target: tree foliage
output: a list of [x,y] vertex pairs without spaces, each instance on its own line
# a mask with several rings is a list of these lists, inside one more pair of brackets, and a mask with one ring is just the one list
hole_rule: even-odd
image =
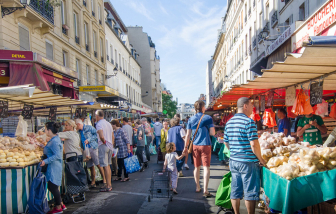
[[163,110],[166,110],[167,112],[168,118],[174,118],[172,117],[176,114],[177,108],[177,102],[172,100],[172,96],[171,95],[163,94],[162,93],[162,98]]

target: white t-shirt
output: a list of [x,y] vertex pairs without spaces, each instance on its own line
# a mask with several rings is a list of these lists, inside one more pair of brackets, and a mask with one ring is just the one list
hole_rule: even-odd
[[172,153],[167,153],[165,156],[166,161],[167,159],[167,168],[172,171],[174,171],[176,168],[176,157],[178,156],[176,152],[170,152]]
[[[186,133],[184,129],[182,127],[180,130],[180,134],[182,138],[186,136]],[[169,142],[169,134],[167,137],[167,142]]]
[[[106,140],[106,146],[110,149],[112,150],[113,149],[112,138],[112,134],[113,130],[112,125],[105,120],[106,119],[102,119],[98,121],[96,125],[96,130],[103,130],[104,139]],[[102,145],[103,143],[100,139],[99,135],[98,137],[98,146]]]

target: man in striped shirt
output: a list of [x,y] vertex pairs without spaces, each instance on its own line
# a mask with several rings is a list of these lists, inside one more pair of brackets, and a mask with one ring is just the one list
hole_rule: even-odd
[[265,165],[266,163],[261,156],[260,144],[259,146],[257,131],[255,122],[251,119],[249,117],[252,113],[254,106],[248,98],[242,97],[237,101],[238,113],[228,121],[225,128],[224,139],[225,144],[230,150],[230,163],[229,163],[232,176],[231,191],[231,196],[230,196],[233,208],[236,214],[239,214],[240,201],[244,196],[248,214],[255,214],[255,209],[256,201],[259,200],[260,186],[260,165]]

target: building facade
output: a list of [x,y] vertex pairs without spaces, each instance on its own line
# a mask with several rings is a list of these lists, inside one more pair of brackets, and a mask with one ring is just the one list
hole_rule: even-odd
[[158,112],[162,112],[162,90],[160,85],[161,81],[160,76],[160,59],[155,50],[155,45],[147,34],[148,33],[143,32],[143,28],[138,26],[134,27],[128,27],[128,36],[130,42],[136,50],[139,55],[137,59],[141,66],[141,83],[142,101],[149,106],[153,108],[153,111]]
[[130,43],[128,37],[128,32],[127,28],[113,6],[110,2],[105,2],[104,4],[107,13],[105,26],[106,38],[105,44],[107,67],[107,78],[106,85],[118,92],[115,96],[110,96],[101,98],[110,101],[126,102],[133,110],[141,110],[142,106],[141,91],[141,80],[140,65],[137,60],[138,55]]
[[[79,1],[61,0],[59,5],[53,5],[45,0],[31,0],[29,5],[22,9],[4,16],[0,21],[0,26],[1,30],[0,37],[0,49],[18,50],[31,51],[41,56],[44,61],[49,61],[49,63],[55,63],[59,66],[60,70],[58,78],[62,76],[62,71],[67,69],[76,72],[76,78],[70,79],[74,86],[93,84],[97,82],[104,82],[106,70],[105,52],[104,9],[102,0],[89,0]],[[19,0],[4,0],[1,6],[3,11],[8,7],[22,7]],[[79,98],[90,101],[95,101],[95,97],[88,93],[80,93]],[[57,83],[53,83],[51,87],[59,87]],[[69,77],[65,73],[63,77]]]
[[175,113],[180,114],[181,118],[181,120],[184,119],[186,119],[186,117],[191,117],[195,115],[195,111],[194,106],[193,104],[185,103],[181,103],[177,105],[177,112]]
[[228,0],[226,13],[222,20],[222,24],[218,34],[218,38],[213,57],[214,63],[212,67],[212,78],[214,85],[214,97],[220,96],[221,92],[229,90],[232,86],[244,84],[262,74],[261,70],[271,68],[274,61],[284,61],[285,53],[294,51],[301,48],[304,35],[292,42],[292,35],[306,22],[307,18],[316,12],[322,5],[326,4],[327,0],[299,0],[291,1],[271,0],[266,2],[258,0],[246,0],[242,1],[236,0]]
[[206,106],[208,106],[212,100],[212,97],[214,97],[214,91],[212,75],[212,69],[211,71],[213,64],[214,60],[212,59],[208,61],[206,68]]

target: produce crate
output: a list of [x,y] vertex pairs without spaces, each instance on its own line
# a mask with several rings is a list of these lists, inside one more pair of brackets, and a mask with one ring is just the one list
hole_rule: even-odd
[[308,214],[336,214],[335,208],[336,204],[336,199],[335,199],[328,201],[324,202],[311,206],[307,208]]

